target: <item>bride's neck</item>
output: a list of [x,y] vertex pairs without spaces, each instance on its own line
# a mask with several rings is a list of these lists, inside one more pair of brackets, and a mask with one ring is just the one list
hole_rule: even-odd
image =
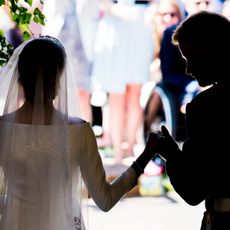
[[48,101],[41,105],[35,105],[37,106],[31,105],[33,104],[29,102],[25,102],[17,112],[16,118],[17,122],[22,123],[31,124],[35,122],[35,123],[48,124],[51,122],[53,113],[54,111],[54,107],[52,101]]

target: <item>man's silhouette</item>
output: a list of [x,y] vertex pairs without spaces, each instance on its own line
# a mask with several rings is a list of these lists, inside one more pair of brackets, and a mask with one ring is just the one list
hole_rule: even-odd
[[166,171],[175,190],[189,205],[197,205],[205,200],[206,209],[202,223],[202,230],[206,229],[215,230],[230,230],[230,185],[228,187],[230,171],[229,136],[230,125],[229,99],[229,85],[230,79],[229,72],[230,38],[230,22],[224,17],[218,14],[205,12],[201,12],[191,16],[179,25],[173,35],[173,41],[179,48],[183,57],[187,63],[187,73],[194,77],[198,82],[201,87],[207,87],[207,89],[199,93],[186,107],[186,126],[188,137],[184,143],[181,150],[167,131],[166,127],[162,126],[162,133],[165,138],[158,153],[166,160]]

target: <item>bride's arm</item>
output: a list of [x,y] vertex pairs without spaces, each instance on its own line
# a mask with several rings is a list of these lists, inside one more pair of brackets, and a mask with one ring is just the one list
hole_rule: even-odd
[[89,124],[85,130],[84,137],[84,141],[82,153],[80,162],[80,166],[83,179],[88,189],[89,193],[99,208],[104,211],[108,211],[120,200],[122,196],[137,184],[137,177],[135,171],[130,167],[111,183],[106,180],[106,175],[105,171],[103,167],[102,160],[99,154],[95,136]]
[[154,151],[155,147],[158,142],[158,137],[152,134],[142,154],[136,159],[135,163],[126,170],[118,177],[110,183],[106,179],[106,175],[105,171],[103,167],[102,161],[98,151],[98,147],[96,141],[93,131],[89,124],[85,130],[84,137],[84,141],[82,154],[80,162],[80,166],[83,179],[88,189],[89,193],[99,208],[104,211],[108,211],[131,189],[137,184],[137,180],[140,174],[143,173],[144,169],[147,164],[154,156],[156,151]]

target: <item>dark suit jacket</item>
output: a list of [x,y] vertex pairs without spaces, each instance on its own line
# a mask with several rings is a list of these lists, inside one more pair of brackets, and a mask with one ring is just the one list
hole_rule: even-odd
[[[190,205],[196,205],[207,199],[218,198],[223,198],[230,197],[230,188],[229,184],[230,170],[230,140],[229,136],[230,126],[230,118],[228,92],[229,92],[228,85],[222,86],[215,85],[210,88],[200,93],[187,105],[186,112],[186,126],[188,137],[184,143],[181,151],[169,152],[170,156],[166,164],[166,169],[172,184],[178,194]],[[215,229],[221,230],[230,229],[230,212],[225,215],[215,215]]]

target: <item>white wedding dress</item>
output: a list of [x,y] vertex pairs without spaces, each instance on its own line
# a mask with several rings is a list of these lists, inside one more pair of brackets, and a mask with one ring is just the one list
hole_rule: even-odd
[[[137,181],[135,172],[131,167],[111,184],[106,181],[106,176],[98,150],[95,137],[90,124],[85,122],[68,126],[68,136],[69,144],[62,145],[64,137],[60,131],[60,127],[45,125],[33,125],[14,123],[0,122],[0,147],[0,151],[8,151],[7,159],[0,159],[4,163],[0,171],[0,177],[7,175],[7,195],[1,195],[0,206],[0,230],[81,230],[85,229],[84,221],[82,215],[82,199],[81,195],[82,187],[82,177],[90,194],[96,203],[102,210],[107,211],[115,205],[126,192],[136,185]],[[4,126],[11,126],[7,129],[11,132],[6,135],[2,130],[6,130]],[[7,165],[7,170],[4,172],[4,165]],[[53,139],[53,134],[59,132]],[[13,137],[13,143],[9,137]],[[66,156],[69,152],[70,156]]]

